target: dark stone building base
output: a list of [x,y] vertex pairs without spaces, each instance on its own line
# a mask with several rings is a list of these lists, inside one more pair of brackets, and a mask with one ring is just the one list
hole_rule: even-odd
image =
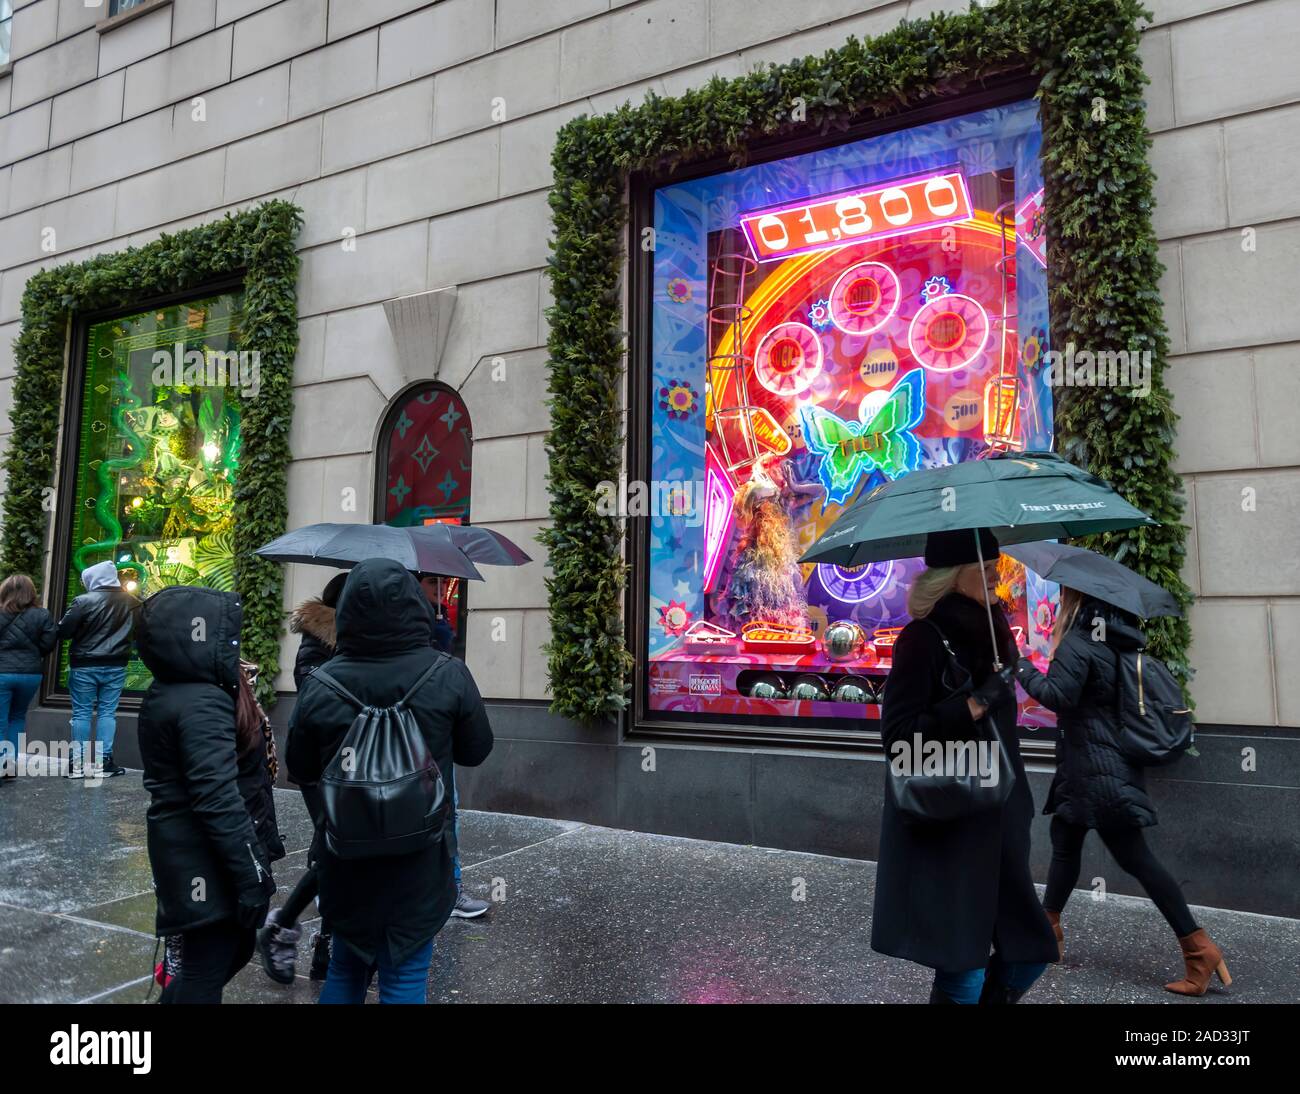
[[[608,827],[873,860],[877,858],[884,761],[879,755],[623,739],[616,725],[589,730],[553,715],[541,703],[493,702],[488,705],[497,742],[490,760],[481,768],[457,770],[458,791],[465,808],[579,821]],[[1198,755],[1149,772],[1147,783],[1162,823],[1146,832],[1151,846],[1182,885],[1189,903],[1300,918],[1300,730],[1206,725],[1197,728]],[[1093,836],[1085,845],[1079,888],[1144,896]],[[66,739],[68,711],[37,708],[28,717],[29,738]],[[120,713],[115,758],[127,766],[140,766],[133,713]],[[1044,882],[1050,856],[1049,817],[1038,815],[1033,829],[1033,867],[1036,880]],[[1052,777],[1049,765],[1030,765],[1031,788],[1040,809]],[[290,694],[271,713],[283,754],[283,733],[294,699]]]

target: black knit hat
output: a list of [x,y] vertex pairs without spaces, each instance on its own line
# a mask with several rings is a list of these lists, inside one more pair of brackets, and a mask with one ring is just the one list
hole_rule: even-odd
[[349,571],[343,571],[332,577],[323,590],[321,600],[327,607],[336,608],[340,596],[347,579]]
[[[961,529],[927,534],[924,560],[927,567],[936,568],[950,567],[980,562],[980,556],[977,552],[975,529]],[[993,533],[987,528],[979,528],[979,549],[985,562],[996,560],[999,554],[999,544]]]

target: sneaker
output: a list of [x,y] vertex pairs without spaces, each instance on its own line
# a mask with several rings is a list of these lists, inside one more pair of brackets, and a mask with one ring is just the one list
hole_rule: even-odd
[[323,981],[327,978],[331,955],[331,940],[328,934],[318,931],[314,940],[312,960],[309,975],[310,979],[314,981]]
[[281,927],[277,921],[277,911],[273,910],[268,916],[266,923],[257,933],[257,950],[261,954],[264,971],[271,979],[280,984],[291,984],[295,977],[297,943],[300,937],[300,929],[296,927]]
[[76,779],[82,779],[86,777],[86,772],[83,762],[79,759],[70,760],[70,765],[68,770],[65,774],[65,778]]
[[485,914],[490,908],[489,902],[473,898],[461,888],[458,892],[457,899],[451,912],[451,916],[466,919],[476,918]]
[[111,754],[105,756],[102,765],[101,776],[107,778],[123,775],[127,774],[127,769],[115,763]]

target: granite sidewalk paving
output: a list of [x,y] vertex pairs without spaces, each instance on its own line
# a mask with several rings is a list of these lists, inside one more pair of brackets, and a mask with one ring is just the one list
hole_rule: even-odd
[[[461,817],[461,847],[467,887],[495,905],[482,920],[452,920],[438,937],[430,981],[429,1002],[923,1002],[928,994],[929,971],[870,951],[869,924],[875,866],[870,862],[608,829],[573,822],[467,811]],[[155,950],[151,880],[145,845],[145,795],[138,770],[95,786],[54,777],[23,777],[0,789],[0,1002],[143,1002],[149,990]],[[1081,890],[1066,909],[1067,957],[1038,983],[1025,1002],[1158,1003],[1195,1006],[1300,1000],[1300,921],[1219,909],[1197,909],[1197,917],[1224,949],[1235,983],[1192,1001],[1167,994],[1161,986],[1182,972],[1177,943],[1150,902],[1120,895],[1097,901]],[[241,972],[225,992],[231,1002],[312,1003],[320,987],[305,977],[313,920],[303,934],[299,979],[287,988],[272,983],[255,963]],[[304,869],[311,827],[296,791],[277,790],[277,806],[289,856],[274,867],[281,901]]]

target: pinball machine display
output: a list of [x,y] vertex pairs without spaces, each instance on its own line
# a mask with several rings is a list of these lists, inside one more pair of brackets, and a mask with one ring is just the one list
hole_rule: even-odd
[[[1052,447],[1052,399],[1040,362],[1047,350],[1048,312],[1037,111],[1025,101],[654,189],[650,479],[693,486],[695,504],[653,514],[644,577],[649,606],[641,684],[648,712],[672,720],[848,719],[864,726],[877,716],[895,637],[907,621],[905,597],[919,559],[856,566],[798,565],[797,558],[846,506],[876,485],[922,468],[982,457],[993,451]],[[1000,591],[1024,650],[1044,654],[1055,591],[1007,559]],[[1051,715],[1024,699],[1021,722],[1048,725]]]

